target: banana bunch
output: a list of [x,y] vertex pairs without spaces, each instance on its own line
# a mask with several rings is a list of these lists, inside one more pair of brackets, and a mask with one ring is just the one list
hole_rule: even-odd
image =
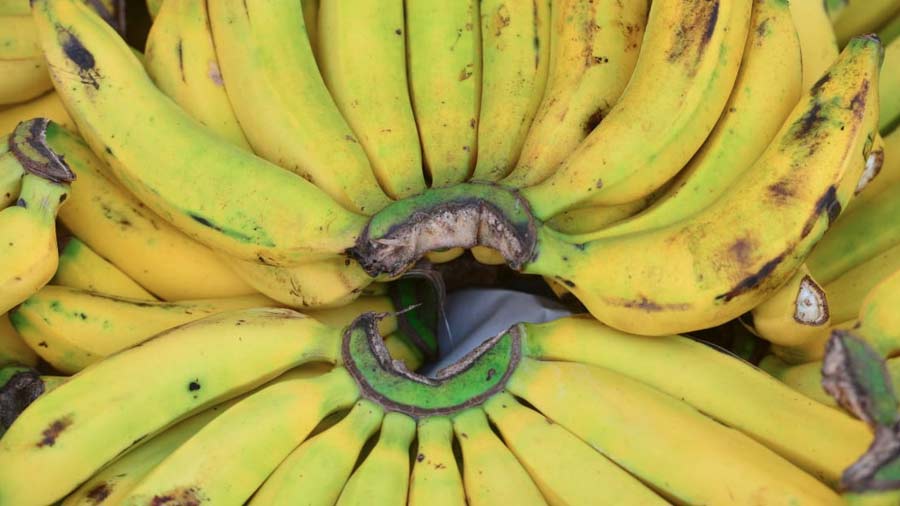
[[[753,367],[680,335],[649,339],[622,333],[583,316],[542,324],[519,324],[484,343],[478,350],[430,378],[415,374],[391,359],[378,330],[380,314],[367,312],[345,328],[328,326],[285,308],[229,311],[182,325],[93,365],[28,405],[0,441],[0,504],[41,505],[64,499],[63,504],[147,504],[156,502],[231,504],[287,504],[302,500],[314,504],[466,504],[668,504],[844,504],[825,483],[836,483],[843,469],[862,453],[873,438],[864,423],[803,397]],[[748,401],[772,408],[766,412],[744,409]],[[687,361],[696,365],[686,372],[681,365]]]

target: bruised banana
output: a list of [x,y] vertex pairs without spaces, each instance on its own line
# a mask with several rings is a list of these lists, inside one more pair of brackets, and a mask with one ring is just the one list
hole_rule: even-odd
[[250,146],[239,124],[226,93],[211,33],[206,1],[175,1],[164,3],[154,20],[146,41],[144,66],[156,85],[187,112],[201,123],[237,146],[250,150]]
[[[291,208],[288,199],[293,194],[293,202],[305,202],[304,210],[319,209],[320,219],[332,214],[345,214],[323,197],[327,195],[346,210],[364,214],[372,214],[388,203],[389,199],[379,186],[365,152],[326,87],[318,68],[298,2],[285,0],[258,2],[224,1],[207,2],[214,41],[222,73],[232,106],[240,124],[255,152],[271,162],[286,168],[311,181],[321,191],[282,175],[275,177],[271,167],[255,167],[263,163],[246,156],[229,164],[230,179],[251,172],[258,175],[259,183],[254,185],[271,204],[281,199],[281,212]],[[223,221],[219,226],[244,228],[254,222],[266,233],[279,235],[277,222],[283,221],[282,227],[294,222],[313,224],[318,219],[295,216],[259,218],[247,215],[246,223]],[[261,234],[257,240],[262,247],[267,237]],[[335,234],[337,229],[326,230],[325,237]],[[185,133],[192,128],[184,124]],[[281,180],[283,187],[275,186]]]
[[155,301],[157,299],[110,262],[96,253],[86,244],[75,237],[70,237],[60,252],[58,266],[51,284],[80,289],[119,297]]
[[772,296],[755,307],[751,313],[752,327],[759,336],[775,344],[783,346],[794,346],[808,341],[820,335],[834,321],[844,321],[832,313],[832,302],[827,294],[832,292],[821,286],[810,273],[807,265],[803,264],[789,281],[775,292]]
[[586,2],[579,0],[559,0],[551,3],[550,60],[546,90],[524,142],[516,166],[508,176],[503,179],[504,184],[519,187],[534,185],[549,177],[569,153],[573,151],[609,113],[627,84],[638,58],[648,11],[648,2],[641,0],[626,2]]
[[[312,183],[222,140],[180,109],[152,84],[139,62],[115,32],[103,24],[99,17],[75,0],[35,0],[33,8],[42,46],[59,94],[79,128],[96,153],[101,153],[117,178],[149,208],[199,242],[240,259],[288,265],[336,254],[351,246],[365,224],[365,217],[349,212]],[[242,53],[227,51],[217,40],[221,67],[228,82],[228,65],[222,55]],[[244,124],[244,131],[281,132],[282,128],[247,129]],[[156,128],[144,120],[150,116],[166,128]],[[306,116],[303,121],[321,130],[321,124]],[[367,187],[357,178],[351,186],[358,189]],[[213,32],[216,37],[217,23],[212,9]],[[290,95],[305,96],[295,88]],[[340,165],[344,175],[351,165]],[[211,2],[210,7],[220,6],[224,2]],[[253,6],[262,5],[270,2],[253,2]],[[378,207],[367,207],[369,213]]]
[[[710,133],[732,90],[747,37],[752,3],[748,0],[724,0],[715,2],[693,0],[684,2],[656,2],[652,4],[640,54],[631,78],[620,99],[603,120],[545,181],[522,190],[537,218],[543,220],[568,209],[589,204],[615,205],[637,200],[661,187],[684,166]],[[658,83],[666,83],[666,89],[661,92]]]

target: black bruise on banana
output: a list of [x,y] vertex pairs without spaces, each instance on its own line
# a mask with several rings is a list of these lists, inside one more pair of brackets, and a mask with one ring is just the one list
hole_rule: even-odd
[[104,482],[101,482],[86,493],[86,498],[90,500],[94,504],[100,504],[110,495],[112,491],[108,483]]
[[244,234],[239,233],[233,230],[229,230],[215,224],[206,218],[193,212],[187,211],[188,216],[199,224],[212,229],[227,236],[228,236],[246,243],[251,242],[251,238]]
[[68,427],[72,425],[72,420],[70,416],[66,416],[52,422],[46,429],[42,431],[42,439],[35,445],[39,448],[50,447],[54,446],[58,438]]
[[649,299],[643,296],[636,300],[622,298],[608,297],[603,298],[608,304],[622,307],[630,309],[636,309],[650,313],[666,311],[686,311],[691,308],[691,304],[687,303],[665,303],[661,304]]
[[714,33],[718,23],[719,7],[719,0],[696,0],[687,3],[682,8],[689,13],[693,13],[693,17],[688,20],[686,15],[678,26],[673,28],[675,32],[675,43],[669,51],[667,56],[670,63],[675,63],[684,57],[689,50],[696,46],[696,57],[690,68],[689,74],[693,76],[696,72],[695,64],[704,53]]
[[759,285],[775,270],[777,266],[785,260],[785,253],[782,253],[773,259],[765,263],[755,274],[748,276],[743,279],[729,291],[724,294],[719,295],[714,299],[718,302],[722,302],[726,303],[743,294],[752,290]]
[[187,487],[182,487],[160,494],[154,495],[147,506],[200,506],[206,500],[201,493],[198,487],[189,486]]
[[81,79],[82,84],[91,86],[95,89],[99,89],[100,86],[99,81],[101,77],[99,72],[96,68],[96,61],[92,54],[81,42],[76,36],[61,25],[56,26],[60,44],[66,57],[78,67],[78,74]]
[[187,83],[184,69],[183,50],[183,41],[180,37],[176,45],[176,50],[178,61],[179,71],[181,78],[182,82]]
[[22,412],[45,391],[45,386],[36,370],[24,370],[12,375],[0,389],[0,438]]

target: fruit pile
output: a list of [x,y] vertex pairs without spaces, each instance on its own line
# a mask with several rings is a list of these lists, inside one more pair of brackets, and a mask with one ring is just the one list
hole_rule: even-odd
[[[0,0],[0,178],[0,506],[85,505],[627,505],[900,505],[900,286],[900,0],[405,0],[148,0],[153,25],[145,38],[126,31],[124,2],[112,0]],[[437,372],[428,368],[450,353],[438,340],[446,290],[474,280],[495,286],[537,274],[541,293],[554,294],[583,314],[537,324],[529,315]],[[739,332],[761,361],[739,351],[708,346],[702,335]]]

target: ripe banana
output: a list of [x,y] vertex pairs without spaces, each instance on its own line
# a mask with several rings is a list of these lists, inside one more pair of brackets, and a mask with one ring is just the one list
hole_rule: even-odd
[[12,324],[28,345],[56,369],[69,374],[73,374],[113,354],[141,343],[166,330],[219,313],[256,307],[271,307],[275,304],[262,295],[251,295],[239,297],[178,302],[174,303],[122,298],[74,288],[47,286],[28,298],[9,315]]
[[879,87],[880,91],[880,116],[879,129],[882,134],[886,135],[894,131],[900,123],[900,92],[898,88],[900,84],[900,40],[895,40],[886,46]]
[[[347,211],[311,183],[226,142],[200,125],[157,90],[124,42],[93,13],[75,0],[34,0],[33,5],[41,42],[60,96],[88,143],[108,161],[116,177],[150,209],[201,243],[238,258],[287,265],[320,255],[340,253],[352,244],[365,223],[365,218]],[[326,167],[341,167],[340,174],[349,174],[351,165],[328,163]],[[321,131],[324,125],[306,116],[303,121]],[[283,132],[285,128],[248,129],[244,131]],[[227,79],[227,63],[219,52],[220,64]],[[166,128],[156,128],[145,120],[151,117]],[[352,186],[357,189],[367,187],[357,177]],[[291,96],[308,96],[294,87]],[[216,17],[213,9],[210,14],[216,35]],[[253,2],[254,6],[270,5],[275,2]],[[220,6],[224,2],[212,2],[209,7]],[[217,52],[225,47],[217,41]],[[294,137],[292,145],[301,145]]]
[[317,61],[319,60],[318,21],[318,15],[320,0],[301,0],[301,5],[303,13],[305,27],[313,54]]
[[884,44],[891,44],[900,34],[900,14],[898,14],[887,23],[880,28],[878,32],[878,37],[882,40]]
[[155,18],[158,14],[165,0],[146,0],[146,6],[151,18]]
[[838,43],[842,46],[855,36],[875,31],[885,21],[900,13],[900,3],[895,0],[847,0],[846,7],[842,9],[833,20],[834,28]]
[[551,13],[549,0],[480,0],[482,50],[481,95],[478,129],[476,164],[472,179],[484,181],[495,181],[507,175],[515,166],[528,131],[545,91],[549,66]]
[[416,423],[412,417],[396,412],[388,412],[383,418],[377,443],[346,483],[336,503],[337,506],[365,506],[373,504],[389,506],[402,506],[406,505],[410,462],[410,446],[416,434]]
[[56,238],[56,214],[70,194],[69,184],[75,177],[64,159],[47,144],[45,134],[48,127],[48,120],[36,119],[20,124],[9,138],[9,152],[21,166],[22,173],[20,190],[15,204],[0,211],[0,258],[4,259],[0,265],[0,314],[5,313],[50,281],[56,269],[58,261]]
[[852,200],[848,212],[875,197],[887,188],[900,183],[900,130],[896,130],[882,138],[880,136],[876,138],[876,146],[880,145],[877,140],[881,139],[881,166],[874,162],[872,166],[878,169],[860,194]]
[[110,262],[99,255],[88,246],[76,237],[70,237],[60,252],[58,266],[51,284],[80,289],[119,297],[154,301],[157,299]]
[[63,127],[74,132],[76,128],[74,122],[69,116],[58,94],[53,90],[39,97],[23,103],[14,105],[0,111],[0,133],[11,133],[19,122],[38,117],[46,118]]
[[12,364],[19,364],[31,367],[36,367],[38,360],[38,356],[22,339],[10,322],[8,314],[5,313],[0,316],[0,367]]
[[286,458],[253,496],[249,506],[266,506],[276,504],[297,504],[301,502],[311,506],[329,506],[335,504],[359,457],[365,443],[380,427],[384,412],[380,406],[362,398],[341,421],[303,443]]
[[[379,187],[364,150],[330,95],[319,72],[306,30],[302,11],[294,1],[283,0],[247,3],[235,0],[207,2],[214,41],[226,87],[235,113],[250,143],[259,155],[306,178],[347,210],[370,215],[388,203],[388,198]],[[286,194],[302,191],[292,188],[279,191]],[[312,209],[320,207],[309,200]],[[330,204],[322,203],[326,210]]]
[[789,5],[799,41],[802,54],[802,61],[803,89],[808,89],[818,80],[837,58],[839,50],[830,18],[822,0],[792,0]]
[[462,506],[466,504],[466,496],[453,447],[453,427],[450,418],[439,416],[419,419],[417,434],[417,451],[410,480],[409,496],[408,501],[409,506]]
[[896,310],[900,302],[900,270],[897,270],[870,290],[861,303],[858,315],[858,324],[854,328],[854,332],[864,338],[877,352],[886,357],[895,356],[900,350],[900,313]]
[[809,337],[800,343],[788,346],[773,344],[770,350],[780,360],[788,364],[801,364],[820,360],[824,357],[825,346],[831,334],[836,330],[851,330],[856,327],[858,322],[855,317],[841,322],[833,323],[829,326],[819,328],[820,330],[814,335]]
[[547,221],[548,226],[564,234],[573,235],[589,234],[600,231],[620,223],[645,209],[651,203],[651,199],[646,197],[636,201],[612,206],[593,206],[581,207],[559,213]]
[[712,204],[738,180],[764,151],[796,104],[801,94],[801,49],[788,6],[780,0],[768,0],[752,4],[749,35],[732,92],[718,121],[703,145],[665,191],[643,212],[605,229],[595,228],[596,233],[579,234],[577,241],[588,241],[603,237],[619,236],[667,226],[688,218]]
[[569,153],[573,151],[609,113],[625,88],[638,58],[649,6],[645,0],[625,2],[603,1],[559,0],[551,4],[550,51],[550,65],[545,93],[526,137],[515,169],[502,182],[517,187],[532,186],[549,177]]
[[[538,219],[544,220],[562,211],[588,203],[610,205],[634,201],[651,193],[662,186],[684,166],[711,132],[731,93],[747,37],[752,3],[748,0],[691,0],[682,2],[656,2],[651,7],[645,35],[634,73],[620,99],[605,118],[551,176],[536,186],[525,188],[523,192]],[[660,91],[659,83],[666,83],[666,91]]]
[[28,101],[43,94],[52,88],[46,62],[42,56],[33,21],[29,15],[0,15],[0,74],[3,78],[0,82],[0,106]]
[[234,113],[224,87],[224,83],[211,33],[206,1],[174,1],[164,3],[152,25],[146,41],[144,66],[157,87],[161,90],[198,121],[232,143],[247,150],[251,149]]
[[432,2],[425,0],[406,0],[407,60],[410,95],[421,142],[425,166],[432,187],[442,187],[466,181],[474,169],[481,89],[481,43],[479,2],[472,0],[445,2]]
[[807,265],[803,264],[789,281],[776,291],[772,296],[755,307],[751,313],[752,326],[757,335],[775,344],[783,346],[795,346],[816,338],[835,321],[845,321],[834,313],[834,305],[830,295],[835,292],[821,286],[810,273]]
[[404,16],[404,2],[397,0],[322,0],[319,9],[319,35],[322,75],[340,111],[346,119],[371,162],[371,166],[380,185],[391,198],[400,199],[421,193],[426,187],[422,163],[421,148],[407,82],[407,73]]
[[830,310],[834,321],[844,321],[856,318],[867,294],[876,286],[890,275],[900,269],[900,243],[886,250],[865,262],[852,268],[825,286],[825,290],[828,295]]
[[60,214],[60,220],[65,226],[94,250],[153,294],[167,300],[192,299],[234,296],[255,293],[254,289],[244,282],[208,248],[194,241],[147,209],[143,202],[109,179],[104,172],[109,170],[78,137],[51,124],[47,131],[47,143],[62,155],[79,178],[73,183],[74,191],[67,205]]
[[[253,309],[213,316],[172,330],[142,345],[115,355],[87,369],[55,390],[41,397],[21,415],[0,442],[0,503],[25,506],[48,504],[62,497],[135,442],[162,429],[175,421],[251,389],[300,364],[314,361],[335,362],[339,353],[335,330],[289,310],[279,309]],[[159,364],[161,358],[165,358],[165,373],[160,375]],[[132,395],[140,387],[141,396]]]

